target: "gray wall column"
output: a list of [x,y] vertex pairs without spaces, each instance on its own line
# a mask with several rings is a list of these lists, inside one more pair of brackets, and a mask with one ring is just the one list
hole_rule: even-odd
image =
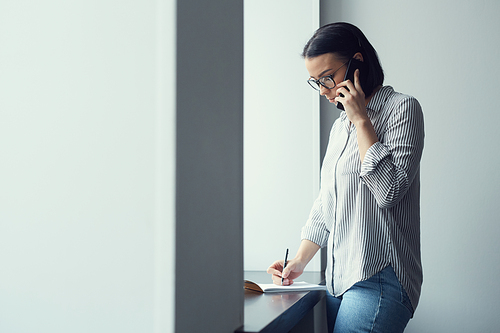
[[243,323],[243,67],[243,1],[203,1],[183,0],[177,2],[177,98],[176,217],[176,332],[232,332]]

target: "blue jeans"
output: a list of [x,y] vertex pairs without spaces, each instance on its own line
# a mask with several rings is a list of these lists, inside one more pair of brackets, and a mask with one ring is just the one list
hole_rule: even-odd
[[408,322],[414,313],[407,294],[398,280],[392,267],[389,266],[384,269],[367,280],[359,282],[353,286],[340,297],[335,297],[328,293],[326,297],[328,324],[328,331],[337,333],[354,332],[381,332],[386,333],[395,332],[403,332]]

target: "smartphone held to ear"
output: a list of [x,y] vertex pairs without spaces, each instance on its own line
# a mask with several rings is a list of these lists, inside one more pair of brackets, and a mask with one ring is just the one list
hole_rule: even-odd
[[[352,58],[349,62],[347,68],[346,75],[345,73],[344,81],[349,80],[354,84],[354,74],[356,70],[356,69],[360,69],[360,81],[361,87],[364,87],[362,83],[366,73],[362,73],[364,70],[364,64],[362,61]],[[336,106],[339,110],[344,110],[344,105],[343,107],[342,103],[338,102]],[[340,94],[341,97],[344,97],[344,94]],[[349,90],[346,86],[345,89]]]

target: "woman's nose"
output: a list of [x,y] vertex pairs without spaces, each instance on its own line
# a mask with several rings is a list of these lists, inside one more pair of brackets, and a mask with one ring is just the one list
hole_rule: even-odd
[[322,96],[327,94],[330,90],[331,89],[328,89],[325,87],[321,85],[320,86],[320,95]]

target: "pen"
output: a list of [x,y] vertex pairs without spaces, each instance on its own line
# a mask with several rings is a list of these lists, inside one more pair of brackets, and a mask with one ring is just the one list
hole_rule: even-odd
[[[286,267],[287,265],[287,260],[289,249],[287,249],[286,252],[284,263],[283,270],[283,272]],[[282,277],[281,281],[281,285],[283,285],[284,278]]]

